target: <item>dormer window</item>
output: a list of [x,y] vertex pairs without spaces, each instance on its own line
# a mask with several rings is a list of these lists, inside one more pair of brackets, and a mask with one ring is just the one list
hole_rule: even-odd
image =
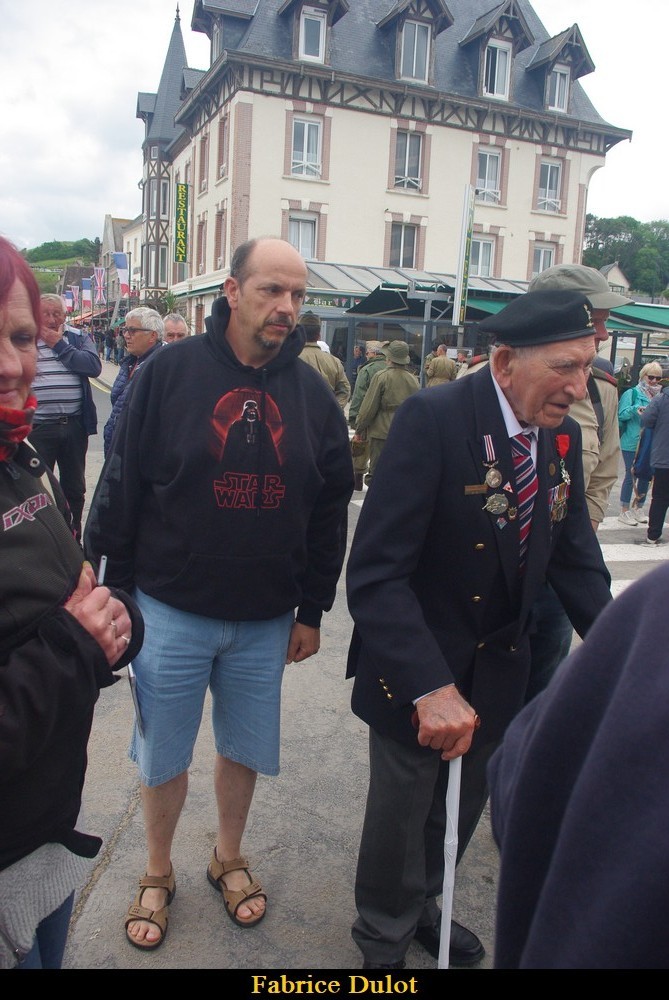
[[223,35],[221,26],[218,21],[214,21],[212,25],[211,44],[211,63],[213,64],[220,56],[223,50]]
[[562,112],[566,112],[568,108],[570,73],[569,67],[564,65],[556,64],[550,74],[548,84],[548,109]]
[[427,81],[429,64],[431,28],[423,23],[407,20],[403,25],[402,34],[401,77],[406,78]]
[[485,96],[500,99],[509,99],[512,47],[510,43],[495,39],[490,41],[485,50],[484,91]]
[[314,8],[304,7],[301,13],[299,39],[299,59],[321,62],[325,62],[325,43],[327,22],[325,11]]

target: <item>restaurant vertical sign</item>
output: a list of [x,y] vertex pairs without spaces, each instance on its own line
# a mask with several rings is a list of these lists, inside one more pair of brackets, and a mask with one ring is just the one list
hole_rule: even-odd
[[188,259],[188,184],[184,183],[176,183],[175,216],[174,263],[186,263]]

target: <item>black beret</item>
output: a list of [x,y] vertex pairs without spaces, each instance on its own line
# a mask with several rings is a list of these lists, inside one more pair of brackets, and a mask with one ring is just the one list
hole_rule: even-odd
[[564,290],[544,290],[526,293],[513,300],[498,313],[488,317],[478,325],[480,332],[494,335],[496,342],[512,346],[533,346],[569,340],[593,335],[592,307],[588,298],[582,293]]

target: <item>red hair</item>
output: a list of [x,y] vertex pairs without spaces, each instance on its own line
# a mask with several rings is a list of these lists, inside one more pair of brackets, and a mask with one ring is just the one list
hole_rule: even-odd
[[26,260],[19,252],[16,247],[5,238],[0,235],[0,308],[5,306],[14,283],[18,281],[24,286],[28,295],[34,320],[39,329],[40,323],[40,290],[31,268]]

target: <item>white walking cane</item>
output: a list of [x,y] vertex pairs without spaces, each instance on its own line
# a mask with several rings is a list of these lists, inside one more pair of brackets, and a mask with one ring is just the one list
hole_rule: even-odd
[[442,909],[438,969],[449,969],[450,932],[458,839],[458,823],[462,756],[450,760],[448,783],[446,798],[446,826],[444,844],[444,873],[442,897]]

